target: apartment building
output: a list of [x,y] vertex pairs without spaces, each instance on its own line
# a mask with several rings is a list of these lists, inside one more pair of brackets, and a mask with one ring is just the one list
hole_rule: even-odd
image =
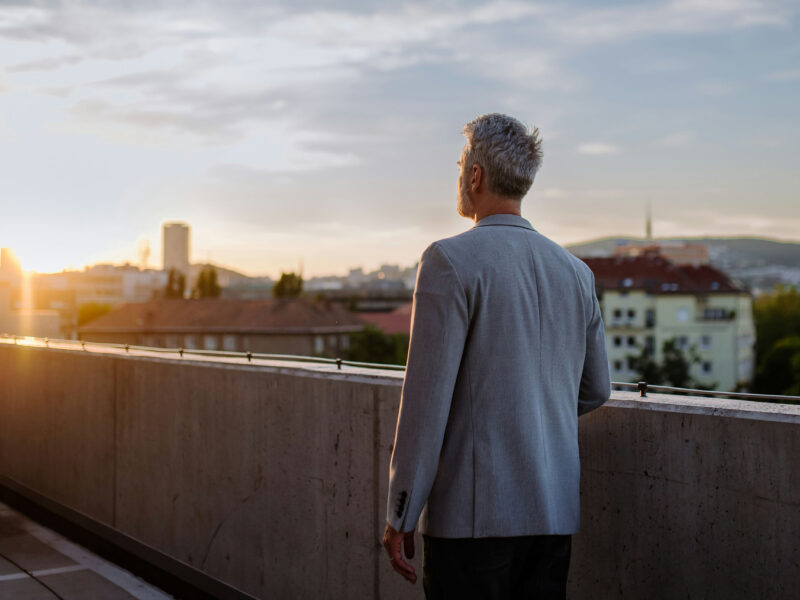
[[674,339],[684,351],[694,347],[701,361],[692,366],[692,376],[702,384],[729,391],[750,383],[753,375],[755,334],[750,293],[737,285],[718,269],[706,264],[675,264],[655,250],[635,256],[583,259],[595,274],[596,286],[606,328],[606,340],[612,379],[616,381],[634,381],[636,377],[632,357],[640,355],[643,349],[649,349],[657,362],[661,362],[663,342]]

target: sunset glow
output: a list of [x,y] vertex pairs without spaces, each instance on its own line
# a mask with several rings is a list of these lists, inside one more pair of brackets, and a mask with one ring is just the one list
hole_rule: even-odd
[[800,155],[800,76],[795,61],[800,52],[800,7],[793,3],[729,2],[544,2],[533,4],[496,0],[479,3],[329,3],[323,12],[305,3],[276,2],[266,11],[251,3],[170,3],[168,10],[151,3],[3,6],[0,14],[0,159],[4,165],[2,246],[14,248],[26,270],[51,272],[103,262],[139,264],[138,245],[144,237],[151,245],[150,266],[161,267],[160,226],[166,220],[184,220],[192,225],[192,260],[230,266],[248,274],[274,276],[303,262],[307,275],[345,272],[350,267],[374,268],[383,263],[413,264],[431,240],[458,233],[471,225],[455,215],[455,162],[463,144],[461,125],[481,112],[504,111],[539,127],[544,141],[544,164],[522,210],[537,229],[563,245],[606,236],[643,235],[645,205],[652,204],[654,236],[759,236],[790,240],[800,238],[798,159]]

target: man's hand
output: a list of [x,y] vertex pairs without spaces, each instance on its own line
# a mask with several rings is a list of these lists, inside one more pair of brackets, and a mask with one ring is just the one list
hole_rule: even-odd
[[387,525],[383,540],[383,545],[388,553],[393,569],[413,584],[417,579],[414,567],[404,561],[402,554],[402,550],[404,549],[406,557],[410,559],[414,557],[414,530],[404,533],[396,531],[388,523]]

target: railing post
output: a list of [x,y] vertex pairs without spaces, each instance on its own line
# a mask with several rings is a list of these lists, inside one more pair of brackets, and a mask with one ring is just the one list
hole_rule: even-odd
[[337,358],[336,361],[337,369],[340,370],[342,369],[342,360],[341,358]]
[[252,352],[248,351],[246,355],[247,357],[248,362],[251,362],[252,360]]
[[647,397],[647,389],[648,385],[646,381],[641,381],[639,382],[638,383],[638,389],[640,393],[640,397]]

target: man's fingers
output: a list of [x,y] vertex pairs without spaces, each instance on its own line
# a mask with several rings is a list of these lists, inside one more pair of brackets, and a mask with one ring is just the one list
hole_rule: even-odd
[[396,531],[387,524],[387,526],[383,541],[383,545],[389,557],[393,569],[411,583],[415,583],[417,578],[414,568],[403,559],[402,553],[404,549],[407,557],[412,558],[414,553],[413,531],[404,534]]
[[415,548],[413,532],[409,532],[411,533],[404,536],[404,548],[406,557],[413,558],[415,553]]
[[403,560],[400,550],[399,543],[396,551],[393,555],[391,562],[393,569],[413,583],[416,581],[416,576],[414,568]]
[[393,561],[392,564],[393,569],[407,580],[412,583],[416,583],[417,577],[413,570],[409,572],[402,569],[397,565]]

